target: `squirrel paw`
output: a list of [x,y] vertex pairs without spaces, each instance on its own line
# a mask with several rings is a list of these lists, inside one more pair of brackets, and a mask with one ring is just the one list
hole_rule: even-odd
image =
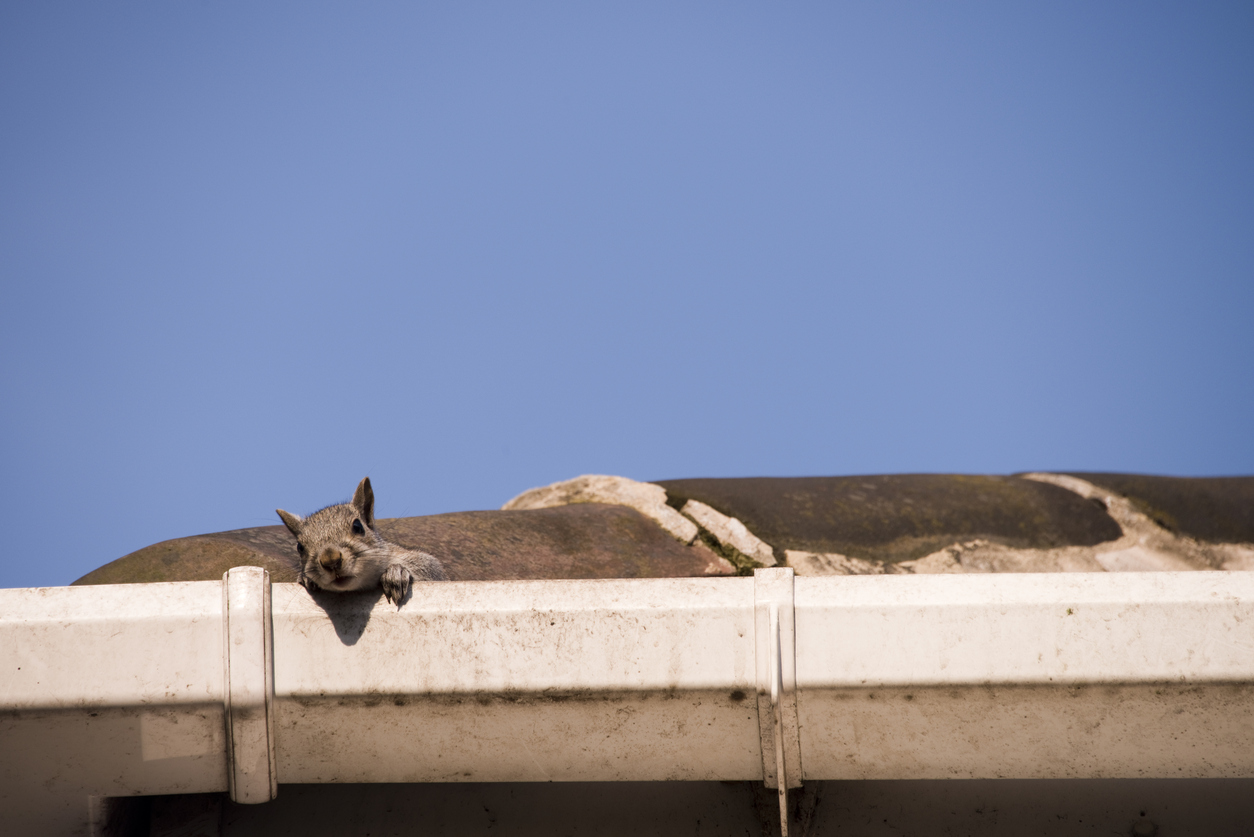
[[390,603],[399,606],[411,589],[413,577],[410,571],[403,564],[395,563],[389,566],[381,578],[381,584],[385,595]]

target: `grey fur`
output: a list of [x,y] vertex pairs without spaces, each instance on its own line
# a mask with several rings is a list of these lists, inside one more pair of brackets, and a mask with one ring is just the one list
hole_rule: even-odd
[[373,491],[368,476],[358,486],[351,502],[327,507],[303,518],[280,509],[276,512],[295,537],[302,567],[297,581],[311,591],[322,589],[339,592],[367,589],[381,585],[389,602],[400,605],[414,581],[445,581],[447,577],[438,559],[426,553],[407,549],[384,540],[375,527]]

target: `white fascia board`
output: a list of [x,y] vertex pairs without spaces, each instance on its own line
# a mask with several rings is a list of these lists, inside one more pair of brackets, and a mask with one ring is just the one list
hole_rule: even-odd
[[1254,573],[1184,572],[1176,573],[1018,574],[798,578],[796,586],[798,687],[802,692],[815,689],[872,686],[933,686],[993,684],[1098,684],[1186,682],[1249,682],[1254,670]]
[[[411,599],[399,611],[381,600],[366,614],[360,601],[325,594],[316,601],[297,585],[274,584],[276,694],[282,699],[329,695],[498,695],[624,691],[647,692],[754,688],[753,579],[735,579],[684,579],[462,582],[416,585]],[[334,622],[351,622],[368,617],[359,637],[347,645]]]
[[459,582],[419,585],[401,611],[381,601],[367,612],[349,597],[321,596],[316,600],[294,585],[274,586],[278,774],[283,782],[566,781],[762,779],[755,693],[753,578],[483,582]]
[[0,589],[0,709],[15,710],[156,706],[221,703],[223,694],[222,647],[222,586],[218,581],[72,587]]
[[217,581],[54,588],[0,589],[0,817],[6,834],[91,834],[91,797],[224,791],[228,784],[223,698],[222,584]]
[[[782,763],[789,779],[907,778],[1254,777],[1254,573],[1192,573],[921,576],[795,578],[785,568],[755,578],[421,583],[400,611],[377,595],[311,595],[293,584],[272,585],[270,610],[251,605],[240,613],[242,649],[232,743],[253,761],[227,758],[222,582],[0,590],[0,807],[12,823],[39,822],[91,795],[114,796],[227,790],[229,774],[256,799],[268,798],[277,782],[556,781],[748,779],[771,781]],[[759,722],[773,692],[780,693],[778,717]],[[273,653],[256,645],[269,623]],[[758,637],[767,624],[780,626],[778,637]],[[273,678],[256,669],[272,658]]]
[[1072,778],[1206,778],[1254,776],[1254,573],[1197,572],[1193,573],[1062,574],[798,579],[796,597],[798,696],[803,774],[806,779]]

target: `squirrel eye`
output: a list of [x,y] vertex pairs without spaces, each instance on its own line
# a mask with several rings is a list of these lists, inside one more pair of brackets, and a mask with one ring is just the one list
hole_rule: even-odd
[[354,519],[352,526],[352,532],[355,534],[360,535],[364,534],[364,528],[359,519]]
[[305,554],[305,549],[304,545],[298,542],[297,547],[298,554],[303,555]]

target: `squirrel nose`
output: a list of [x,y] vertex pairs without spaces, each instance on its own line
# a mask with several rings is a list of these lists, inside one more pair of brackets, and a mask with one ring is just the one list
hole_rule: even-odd
[[319,564],[326,570],[330,572],[336,572],[341,568],[343,561],[341,552],[335,548],[328,548],[319,558]]

